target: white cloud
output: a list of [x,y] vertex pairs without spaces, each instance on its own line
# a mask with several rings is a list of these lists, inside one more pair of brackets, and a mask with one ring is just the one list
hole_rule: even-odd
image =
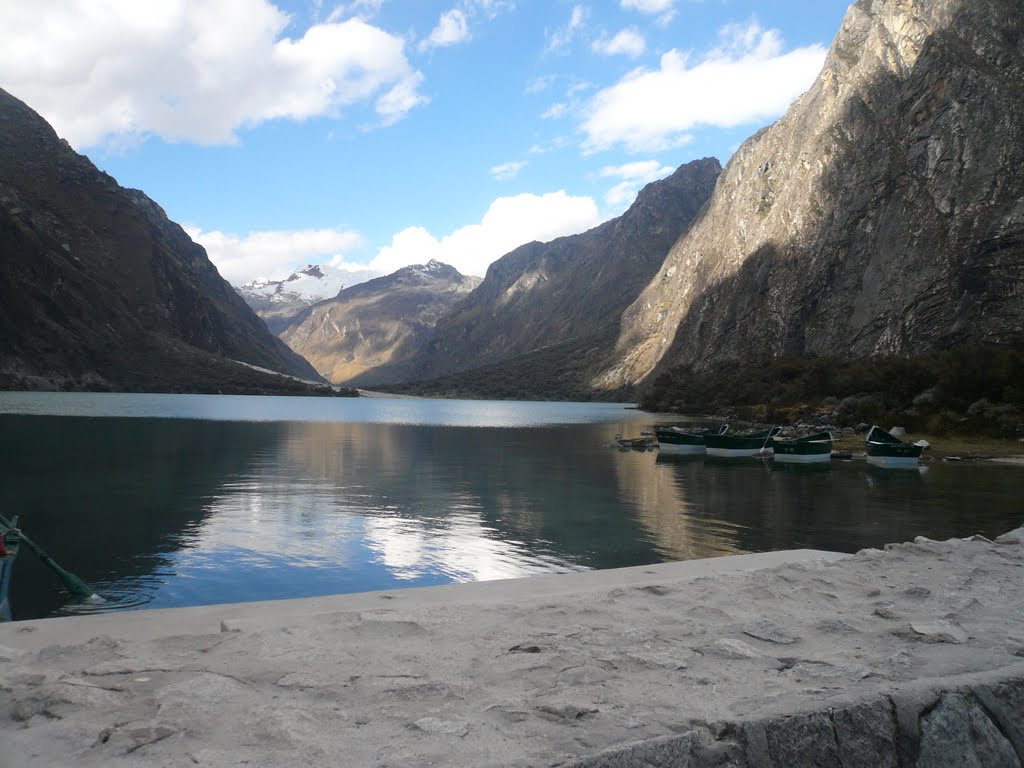
[[595,87],[594,84],[587,81],[575,81],[568,86],[566,90],[567,97],[574,100],[576,96],[583,92],[591,89]]
[[523,167],[528,164],[524,161],[512,161],[490,167],[490,172],[495,179],[499,181],[509,180],[515,177]]
[[419,47],[421,51],[428,50],[432,48],[450,46],[464,41],[469,38],[469,29],[465,14],[456,8],[442,14],[437,25],[426,39],[421,42]]
[[721,31],[722,43],[696,63],[691,63],[689,55],[673,50],[663,55],[658,69],[637,68],[614,85],[596,93],[587,105],[582,129],[585,134],[584,149],[591,152],[622,145],[630,151],[658,151],[686,143],[690,138],[688,132],[700,124],[727,128],[776,118],[812,83],[824,61],[826,49],[818,43],[783,54],[781,37],[776,30],[765,30],[752,21],[748,25],[726,27]]
[[541,119],[558,119],[565,116],[570,111],[570,104],[563,102],[556,102],[549,107],[545,112],[541,114]]
[[638,161],[615,166],[605,166],[598,172],[601,177],[614,177],[626,180],[648,182],[662,177],[672,172],[674,169],[668,166],[664,166],[654,160],[648,161]]
[[601,222],[596,204],[591,198],[571,196],[561,191],[542,195],[524,194],[496,199],[491,205],[479,224],[465,226],[439,239],[422,227],[409,227],[394,236],[391,244],[381,249],[368,266],[389,273],[409,264],[421,264],[433,259],[452,265],[464,274],[483,276],[492,262],[522,244],[535,240],[548,241],[557,237],[586,231]]
[[633,10],[650,15],[659,15],[657,22],[661,25],[666,25],[675,17],[677,12],[674,7],[676,0],[621,0],[620,4],[622,8],[629,10]]
[[568,136],[556,136],[541,144],[533,144],[528,148],[527,153],[534,156],[541,155],[560,150],[572,146],[573,142]]
[[676,0],[622,0],[621,5],[628,10],[637,10],[643,13],[664,13],[671,10],[676,3]]
[[547,52],[563,52],[567,49],[583,26],[588,15],[588,11],[583,5],[575,5],[571,11],[569,20],[565,26],[558,29],[548,35]]
[[241,285],[259,277],[279,279],[291,273],[297,266],[307,263],[326,263],[339,269],[358,272],[365,278],[366,274],[388,274],[411,264],[422,264],[435,259],[454,266],[464,274],[483,276],[490,263],[522,244],[535,240],[545,241],[587,230],[601,222],[596,202],[589,197],[571,196],[562,191],[540,195],[527,193],[495,199],[479,223],[462,227],[439,239],[422,227],[409,227],[393,236],[391,244],[380,249],[368,265],[355,263],[347,255],[365,243],[357,232],[329,228],[313,230],[252,232],[245,236],[185,226],[186,231],[192,239],[203,246],[223,277],[234,285]]
[[455,45],[471,39],[470,22],[482,18],[492,20],[501,14],[515,10],[515,3],[511,0],[461,0],[462,9],[454,8],[441,14],[438,23],[428,36],[420,42],[418,48],[421,52],[440,47]]
[[423,78],[406,60],[403,40],[359,19],[315,24],[297,38],[281,37],[291,19],[268,0],[205,0],[201,3],[71,0],[58,3],[0,2],[0,29],[4,29],[4,45],[0,47],[0,82],[39,112],[77,148],[94,146],[115,137],[139,140],[154,134],[170,141],[191,141],[207,144],[232,143],[238,129],[275,119],[302,120],[316,116],[335,116],[344,108],[375,101],[383,123],[394,122],[426,99],[415,91]]
[[482,14],[492,19],[503,13],[514,11],[516,7],[515,0],[467,0],[466,5],[469,10],[473,12]]
[[597,40],[592,44],[592,48],[595,52],[606,55],[617,55],[621,54],[633,57],[637,57],[643,54],[646,48],[646,41],[642,34],[634,28],[620,30],[613,38]]
[[593,88],[594,84],[584,81],[576,81],[569,84],[566,90],[566,101],[558,102],[553,103],[545,112],[541,114],[541,119],[559,119],[566,116],[571,112],[578,111],[581,101],[578,97],[580,94]]
[[604,178],[618,178],[623,180],[607,192],[604,199],[609,206],[622,210],[632,203],[642,185],[666,177],[674,171],[673,167],[660,165],[656,160],[635,162],[616,166],[606,166],[600,170],[599,175]]
[[524,93],[529,95],[543,92],[547,90],[552,86],[556,79],[554,75],[544,75],[536,78],[529,83],[524,90]]
[[330,228],[311,230],[253,232],[243,236],[217,231],[203,231],[194,227],[184,227],[193,240],[202,245],[222,276],[234,285],[241,285],[258,277],[278,279],[291,273],[300,264],[334,262],[340,267],[344,262],[344,254],[363,244],[363,237],[355,232]]
[[391,125],[399,121],[413,108],[427,100],[417,91],[424,78],[422,74],[417,71],[397,83],[388,91],[377,99],[375,107],[383,125]]
[[628,10],[634,10],[648,14],[659,14],[670,10],[674,7],[675,0],[621,0],[621,7]]
[[[355,0],[348,4],[342,4],[335,7],[328,17],[328,21],[333,22],[342,20],[350,16],[368,20],[378,15],[383,4],[383,0]],[[322,0],[317,0],[317,6],[321,4]]]

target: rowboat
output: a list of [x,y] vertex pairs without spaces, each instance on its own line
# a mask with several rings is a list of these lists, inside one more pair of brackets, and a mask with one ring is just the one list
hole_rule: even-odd
[[[12,621],[12,613],[8,595],[14,563],[18,555],[20,540],[17,535],[0,525],[0,529],[6,554],[0,555],[0,621]],[[11,522],[13,527],[17,525],[17,516]]]
[[776,438],[771,441],[775,461],[785,463],[825,463],[831,461],[832,445],[832,437],[830,432],[821,432],[798,438],[785,440]]
[[773,450],[769,439],[781,431],[781,427],[773,427],[769,430],[741,435],[705,435],[706,452],[708,456],[729,458],[740,457],[749,457],[757,455],[770,455]]
[[917,467],[919,459],[923,451],[929,444],[924,440],[913,443],[901,440],[877,426],[873,426],[866,435],[865,439],[867,459],[868,463],[883,468],[900,468],[909,469]]
[[660,452],[668,454],[702,454],[706,452],[705,436],[710,435],[724,435],[728,429],[728,424],[723,424],[717,427],[697,432],[689,432],[677,426],[670,426],[659,427],[655,430]]

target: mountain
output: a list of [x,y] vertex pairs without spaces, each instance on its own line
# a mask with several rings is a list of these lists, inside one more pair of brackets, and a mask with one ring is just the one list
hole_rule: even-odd
[[327,265],[308,264],[300,267],[283,280],[259,278],[236,288],[237,292],[256,313],[265,321],[272,333],[279,334],[292,324],[299,313],[316,303],[336,296],[343,289],[383,275],[378,270],[347,270]]
[[706,209],[674,246],[648,286],[624,314],[614,362],[592,383],[610,389],[652,380],[650,375],[679,364],[703,371],[723,361],[749,361],[765,354],[808,353],[853,359],[879,355],[905,356],[967,343],[1006,342],[1021,332],[1024,312],[1024,34],[1020,0],[861,0],[850,7],[818,79],[778,122],[747,140],[730,160]]
[[88,388],[147,391],[282,391],[307,388],[272,372],[319,381],[312,367],[274,336],[220,275],[199,246],[141,191],[125,189],[62,141],[41,117],[10,94],[0,90],[0,300],[0,388]]
[[667,178],[645,186],[626,213],[584,233],[557,239],[548,243],[533,242],[523,245],[491,264],[480,287],[438,322],[433,341],[420,352],[408,369],[417,378],[435,377],[506,360],[557,344],[574,342],[578,348],[589,350],[593,359],[600,359],[614,335],[607,332],[617,326],[621,314],[659,269],[669,248],[685,230],[711,194],[721,169],[717,159],[708,158],[683,165]]
[[320,302],[304,311],[281,334],[281,338],[310,361],[332,382],[368,386],[404,378],[411,355],[423,347],[432,336],[436,322],[480,283],[480,278],[463,276],[453,267],[432,260],[425,265],[405,267],[388,276],[377,278],[343,290],[335,298]]

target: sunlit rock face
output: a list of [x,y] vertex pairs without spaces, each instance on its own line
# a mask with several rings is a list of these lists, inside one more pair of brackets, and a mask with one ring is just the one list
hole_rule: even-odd
[[585,346],[587,339],[618,323],[620,315],[655,274],[669,248],[685,230],[713,190],[722,167],[716,159],[708,158],[683,165],[667,178],[645,186],[626,213],[582,234],[562,237],[548,243],[532,242],[521,246],[490,265],[481,287],[438,323],[434,339],[418,358],[415,375],[422,379],[496,362],[569,340]]
[[0,339],[0,388],[94,388],[172,391],[264,391],[280,378],[261,376],[231,360],[316,380],[312,367],[273,336],[218,272],[202,249],[143,192],[123,188],[59,138],[38,113],[0,89]]
[[747,140],[729,162],[705,211],[669,252],[658,273],[624,315],[614,364],[593,382],[601,388],[642,383],[656,371],[679,362],[704,367],[724,359],[749,359],[764,353],[808,352],[837,355],[911,354],[964,342],[1003,341],[1021,332],[1024,313],[1024,87],[1024,17],[1019,0],[863,0],[851,6],[817,81],[778,122]]
[[326,378],[335,383],[369,386],[402,379],[407,371],[409,359],[430,340],[437,320],[480,283],[480,279],[463,275],[451,266],[432,260],[428,264],[405,267],[390,275],[371,280],[341,291],[335,298],[317,303],[295,317],[290,325],[281,332],[281,337],[293,349],[306,357]]

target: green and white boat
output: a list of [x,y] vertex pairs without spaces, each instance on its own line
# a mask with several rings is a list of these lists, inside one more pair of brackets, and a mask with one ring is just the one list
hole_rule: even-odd
[[866,435],[865,439],[867,459],[868,463],[883,468],[895,468],[912,469],[917,467],[919,459],[923,451],[929,444],[924,440],[913,443],[902,440],[894,436],[877,426],[873,426]]
[[794,439],[780,439],[776,438],[771,441],[774,452],[774,458],[776,462],[805,464],[812,463],[825,463],[831,461],[832,447],[832,437],[830,432],[821,432]]
[[781,427],[773,427],[769,430],[741,435],[705,435],[706,452],[708,456],[725,458],[748,457],[763,455],[771,455],[773,448],[770,440],[781,431]]
[[656,427],[655,432],[660,452],[667,454],[704,454],[706,450],[705,438],[709,435],[724,435],[728,429],[728,424],[723,424],[717,427],[697,432],[690,432],[676,426],[668,426]]
[[[0,622],[13,620],[8,594],[12,576],[13,566],[18,554],[20,541],[17,535],[0,524],[0,535],[3,541],[5,554],[0,555]],[[17,516],[11,522],[13,527],[17,525]]]

